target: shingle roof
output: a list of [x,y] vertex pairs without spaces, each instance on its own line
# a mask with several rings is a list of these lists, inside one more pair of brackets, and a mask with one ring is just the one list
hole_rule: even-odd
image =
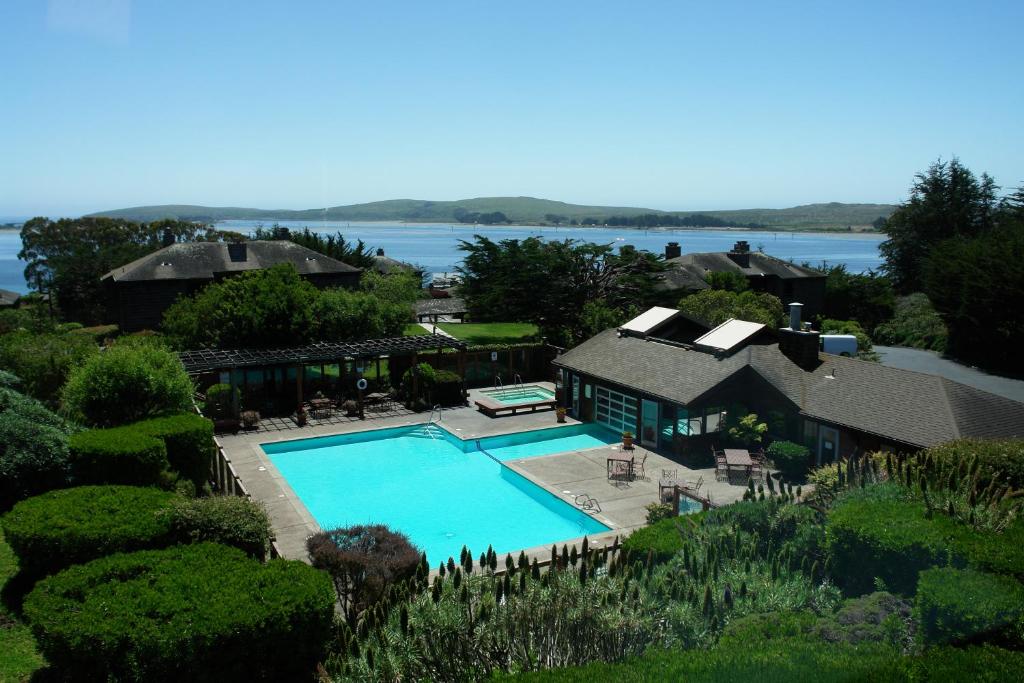
[[0,289],[0,306],[13,306],[21,299],[21,294],[8,290]]
[[411,264],[380,254],[373,257],[374,261],[373,269],[378,272],[385,275],[397,272],[408,272],[413,273],[418,272],[417,268]]
[[822,355],[823,363],[813,371],[802,370],[781,352],[776,344],[752,344],[725,358],[679,346],[633,337],[619,337],[615,330],[605,331],[556,358],[554,364],[684,405],[692,403],[737,372],[749,367],[778,389],[805,416],[915,446],[925,447],[960,437],[1024,437],[1024,404],[969,387],[944,378],[846,357]]
[[736,272],[749,276],[766,275],[786,279],[813,278],[826,277],[822,272],[801,266],[758,252],[749,252],[749,268],[744,268],[731,259],[727,252],[688,253],[665,261],[671,267],[662,275],[663,289],[703,289],[708,287],[705,277],[708,272]]
[[211,279],[215,274],[247,271],[267,268],[283,263],[292,263],[300,274],[345,273],[359,272],[359,269],[287,240],[245,242],[245,258],[232,257],[228,247],[235,247],[224,242],[202,242],[176,243],[108,272],[102,279],[112,278],[116,282],[133,281]]

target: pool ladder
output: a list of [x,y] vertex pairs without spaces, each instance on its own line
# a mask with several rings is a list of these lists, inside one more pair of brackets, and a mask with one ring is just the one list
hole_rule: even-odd
[[520,396],[524,396],[526,394],[524,385],[520,374],[516,373],[514,376],[514,388],[517,386],[520,392]]

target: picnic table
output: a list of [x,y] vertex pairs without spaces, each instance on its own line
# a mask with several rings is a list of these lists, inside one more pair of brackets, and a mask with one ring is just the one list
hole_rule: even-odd
[[331,416],[332,402],[331,398],[314,398],[309,401],[310,407],[310,412],[315,418],[325,417]]

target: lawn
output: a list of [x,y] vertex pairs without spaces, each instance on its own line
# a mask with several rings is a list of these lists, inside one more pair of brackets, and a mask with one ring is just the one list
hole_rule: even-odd
[[[28,681],[34,671],[43,666],[44,662],[37,649],[35,641],[28,627],[12,614],[5,604],[0,604],[0,681]],[[8,581],[17,573],[17,560],[0,532],[0,593],[3,593]]]
[[430,332],[418,324],[407,324],[403,331],[403,336],[418,336],[430,334]]
[[528,323],[439,323],[438,327],[449,334],[472,345],[507,344],[535,341],[538,335],[538,329],[535,325]]

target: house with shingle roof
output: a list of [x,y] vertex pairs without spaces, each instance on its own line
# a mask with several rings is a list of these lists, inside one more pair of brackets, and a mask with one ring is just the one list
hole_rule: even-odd
[[234,275],[286,263],[293,265],[301,276],[318,287],[357,287],[362,270],[287,240],[264,241],[256,240],[235,243],[217,242],[175,243],[108,272],[101,279],[105,292],[109,320],[118,324],[123,332],[159,328],[165,310],[180,296],[189,296],[210,283]]
[[826,276],[824,272],[794,264],[760,252],[752,252],[747,241],[741,240],[736,242],[730,252],[715,252],[682,254],[679,242],[669,242],[665,250],[665,258],[668,269],[662,274],[658,289],[662,291],[666,301],[676,301],[686,294],[709,288],[707,278],[710,273],[733,272],[745,277],[751,290],[773,294],[783,301],[801,301],[804,305],[804,313],[809,320],[821,313],[824,304]]
[[1024,437],[1024,404],[940,377],[819,352],[819,333],[800,324],[800,304],[791,304],[791,326],[778,330],[757,329],[756,324],[733,320],[686,342],[677,334],[666,336],[662,322],[638,331],[632,323],[602,332],[553,360],[561,372],[565,407],[578,419],[598,422],[617,431],[632,431],[642,445],[682,452],[705,452],[720,441],[730,411],[753,412],[769,423],[773,437],[799,441],[810,447],[817,465],[859,452],[888,449],[907,452],[961,437],[999,438]]
[[18,306],[21,298],[21,294],[10,290],[0,289],[0,308],[14,308]]

